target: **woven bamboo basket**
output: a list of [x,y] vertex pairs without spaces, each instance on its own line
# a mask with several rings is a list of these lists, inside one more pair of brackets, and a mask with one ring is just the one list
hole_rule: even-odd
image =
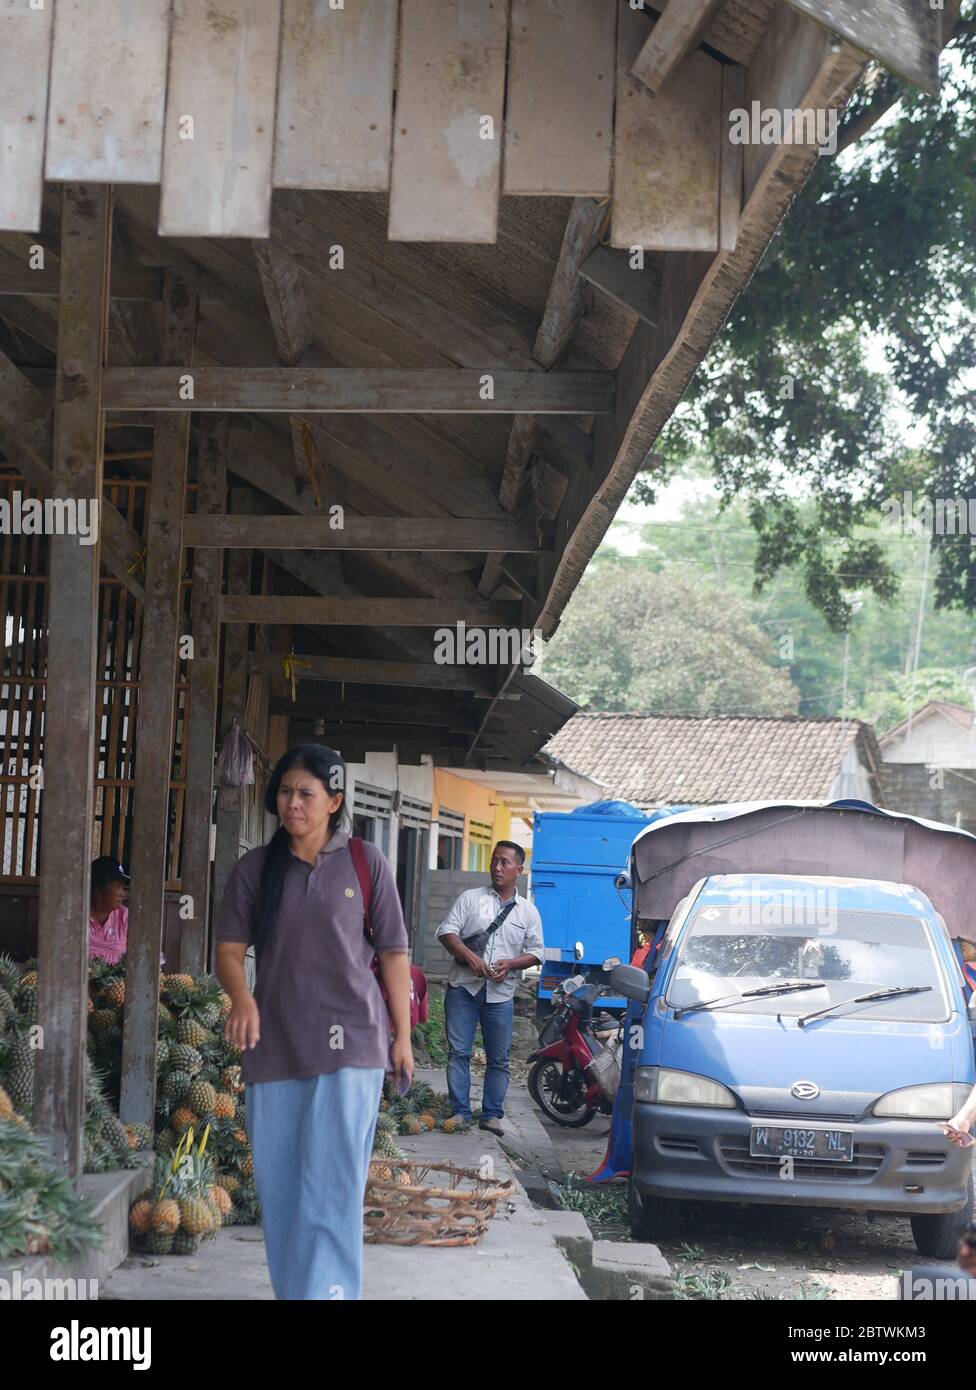
[[[499,1201],[511,1198],[515,1190],[514,1182],[501,1182],[483,1177],[477,1169],[461,1167],[451,1162],[421,1162],[405,1160],[374,1159],[370,1163],[364,1209],[364,1242],[401,1245],[468,1246],[477,1244],[484,1237]],[[392,1178],[385,1177],[384,1168],[392,1171]]]

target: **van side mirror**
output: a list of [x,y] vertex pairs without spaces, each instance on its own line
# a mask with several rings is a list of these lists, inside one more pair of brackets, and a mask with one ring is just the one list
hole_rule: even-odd
[[651,988],[649,976],[642,968],[621,964],[613,969],[610,976],[611,986],[624,997],[645,1005],[650,998]]

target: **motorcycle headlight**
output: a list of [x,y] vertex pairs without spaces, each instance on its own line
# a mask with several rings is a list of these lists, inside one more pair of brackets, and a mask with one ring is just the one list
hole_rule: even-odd
[[961,1109],[969,1093],[966,1086],[946,1082],[912,1086],[891,1091],[874,1104],[873,1113],[876,1117],[948,1120]]
[[737,1104],[735,1097],[724,1085],[705,1077],[672,1069],[653,1067],[642,1067],[637,1069],[634,1087],[634,1100],[649,1103],[727,1108],[735,1108]]

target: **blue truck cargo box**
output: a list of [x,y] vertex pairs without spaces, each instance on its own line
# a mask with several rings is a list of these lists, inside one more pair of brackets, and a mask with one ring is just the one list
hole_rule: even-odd
[[[632,841],[644,827],[682,807],[645,814],[626,803],[599,803],[600,809],[583,807],[571,813],[539,812],[534,815],[531,894],[542,918],[546,957],[541,973],[536,1003],[547,1009],[554,985],[572,973],[600,967],[605,959],[614,955],[626,962],[630,956],[630,894],[621,894],[615,886],[616,876],[627,869]],[[624,1000],[602,999],[603,1007],[624,1008]],[[574,951],[577,942],[583,943],[583,959],[578,960]]]

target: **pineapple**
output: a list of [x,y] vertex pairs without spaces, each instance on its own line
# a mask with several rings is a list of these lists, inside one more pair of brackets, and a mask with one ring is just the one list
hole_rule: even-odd
[[181,1200],[179,1204],[180,1221],[182,1229],[191,1235],[198,1236],[209,1234],[213,1227],[213,1215],[202,1197],[189,1197]]
[[131,1150],[131,1146],[128,1134],[118,1117],[107,1105],[106,1112],[100,1121],[100,1133],[105,1143],[118,1159]]
[[173,1235],[178,1230],[181,1220],[181,1206],[174,1198],[166,1198],[156,1202],[151,1211],[151,1224],[153,1232],[162,1235]]
[[168,1039],[163,1038],[158,1041],[156,1053],[156,1065],[158,1071],[165,1070],[170,1060],[171,1044]]
[[232,1008],[232,1002],[231,997],[222,989],[217,1001],[221,1020],[225,1021],[229,1018]]
[[213,1113],[216,1118],[233,1119],[236,1114],[236,1102],[231,1094],[224,1092],[217,1092],[213,1108]]
[[117,1016],[114,1010],[109,1008],[101,1008],[93,1011],[90,1021],[93,1032],[100,1037],[117,1028],[118,1024]]
[[167,1255],[173,1252],[175,1238],[175,1234],[165,1234],[155,1231],[151,1231],[146,1235],[145,1242],[147,1252],[156,1255]]
[[159,1023],[160,1027],[171,1025],[174,1020],[174,1015],[168,1007],[160,1001],[159,1010]]
[[8,1022],[12,1021],[16,1015],[16,1007],[13,999],[11,995],[4,986],[0,983],[0,1029],[4,1028]]
[[192,975],[186,974],[168,974],[161,977],[161,984],[164,989],[168,991],[181,990],[191,991],[195,988],[195,983]]
[[210,1192],[210,1198],[216,1206],[220,1213],[222,1220],[233,1210],[233,1202],[230,1194],[223,1185],[217,1182]]
[[179,1019],[176,1025],[176,1037],[179,1042],[198,1048],[209,1042],[215,1041],[212,1035],[198,1022],[194,1018],[184,1017]]
[[247,1147],[249,1146],[249,1142],[246,1130],[238,1128],[233,1133],[233,1137],[238,1143]]
[[172,1253],[176,1255],[189,1256],[195,1254],[199,1248],[200,1238],[184,1230],[179,1230],[174,1237],[172,1245]]
[[199,1124],[199,1116],[185,1105],[180,1105],[173,1112],[170,1123],[174,1131],[179,1134],[189,1127],[197,1128]]
[[437,1120],[435,1115],[429,1112],[424,1112],[418,1117],[420,1126],[423,1132],[428,1132],[434,1130],[437,1126]]
[[410,1114],[406,1114],[402,1118],[399,1131],[401,1135],[410,1136],[420,1134],[423,1130],[418,1116]]
[[225,1191],[232,1199],[234,1194],[240,1187],[240,1181],[235,1175],[220,1173],[215,1179],[215,1183],[217,1187]]
[[107,1007],[115,1009],[121,1009],[125,1001],[125,979],[119,978],[110,983],[103,992],[103,999]]
[[390,1183],[393,1179],[393,1168],[387,1163],[379,1163],[373,1162],[370,1165],[369,1178],[371,1182]]
[[188,1071],[173,1069],[164,1076],[161,1086],[161,1093],[168,1099],[179,1102],[184,1098],[193,1083],[193,1078]]
[[195,1076],[203,1069],[203,1059],[200,1053],[196,1048],[184,1043],[177,1042],[171,1045],[169,1051],[169,1061],[171,1067],[190,1073],[191,1077]]
[[0,1085],[0,1121],[8,1121],[12,1119],[15,1113],[12,1101],[4,1088]]
[[200,1012],[200,1021],[204,1027],[211,1029],[215,1028],[221,1021],[222,1017],[219,1004],[214,1002],[204,1005]]
[[152,1228],[153,1203],[145,1198],[140,1198],[131,1207],[129,1215],[129,1222],[130,1230],[135,1234],[145,1236]]
[[18,1113],[29,1115],[33,1108],[34,1072],[34,1053],[26,1034],[15,1031],[8,1038],[8,1062],[6,1076],[6,1085],[13,1107]]
[[241,1175],[250,1180],[253,1176],[253,1159],[250,1153],[246,1153],[240,1164]]
[[204,1200],[211,1214],[211,1228],[213,1234],[218,1233],[222,1227],[223,1223],[222,1211],[215,1198],[207,1195]]
[[38,998],[36,982],[28,986],[23,983],[17,995],[17,1005],[22,1019],[29,1024],[37,1022]]
[[28,988],[36,988],[38,984],[38,973],[35,969],[25,973],[20,980],[20,986]]
[[216,1092],[213,1086],[208,1082],[198,1079],[192,1082],[186,1094],[186,1104],[197,1114],[202,1116],[212,1114],[216,1100]]
[[89,995],[86,1001],[86,1011],[89,1016],[93,1014],[94,1010],[94,1003],[90,995]]
[[377,1117],[376,1128],[377,1133],[395,1133],[397,1129],[396,1120],[387,1113],[382,1113]]
[[464,1132],[469,1127],[467,1122],[460,1116],[451,1116],[443,1121],[440,1127],[442,1132],[450,1134]]
[[373,1152],[383,1157],[390,1158],[397,1158],[403,1156],[391,1132],[378,1131],[374,1137]]

